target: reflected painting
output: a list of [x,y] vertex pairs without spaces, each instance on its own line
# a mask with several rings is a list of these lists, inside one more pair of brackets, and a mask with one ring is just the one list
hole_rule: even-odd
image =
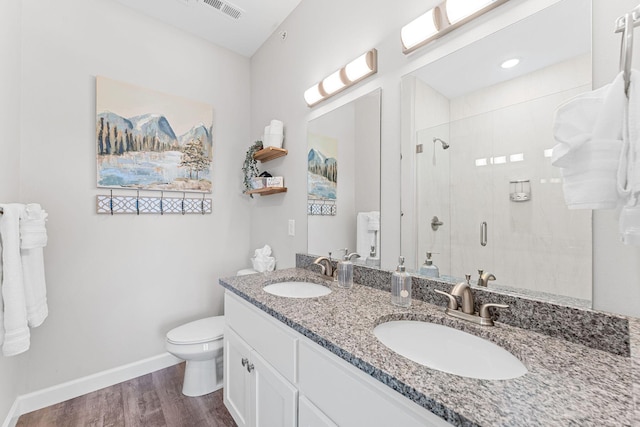
[[319,135],[309,134],[308,139],[308,215],[336,215],[337,211],[336,201],[337,197],[337,179],[338,175],[337,168],[337,140],[330,137]]
[[145,89],[102,77],[96,77],[96,129],[97,187],[209,193],[212,187],[211,175],[212,151],[213,109],[210,105]]

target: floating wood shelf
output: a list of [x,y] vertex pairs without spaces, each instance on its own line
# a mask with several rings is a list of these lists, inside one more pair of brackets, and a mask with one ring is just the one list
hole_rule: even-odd
[[258,194],[262,196],[267,195],[275,194],[284,192],[288,192],[286,187],[266,187],[264,188],[251,190],[246,192],[246,194]]
[[269,146],[260,150],[254,154],[254,159],[263,162],[269,161],[286,155],[288,154],[288,150]]

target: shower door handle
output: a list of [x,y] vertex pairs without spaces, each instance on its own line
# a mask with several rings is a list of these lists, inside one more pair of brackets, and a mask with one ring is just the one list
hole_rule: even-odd
[[480,242],[481,246],[486,246],[487,244],[487,223],[488,222],[484,221],[481,223],[480,232]]

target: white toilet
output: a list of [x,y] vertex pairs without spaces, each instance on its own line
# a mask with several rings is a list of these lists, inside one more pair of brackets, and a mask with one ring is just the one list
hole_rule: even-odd
[[222,387],[222,368],[218,376],[218,365],[222,366],[223,337],[224,325],[224,316],[215,316],[194,321],[175,328],[168,332],[166,336],[166,350],[175,356],[186,361],[182,393],[187,396],[195,397],[210,393]]

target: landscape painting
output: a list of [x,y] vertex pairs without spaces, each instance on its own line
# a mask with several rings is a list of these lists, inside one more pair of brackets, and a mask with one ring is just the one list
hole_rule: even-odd
[[96,77],[96,129],[97,187],[189,192],[210,193],[212,188],[211,167],[213,156],[213,107],[207,104],[157,92],[103,77]]
[[308,215],[336,215],[337,211],[336,203],[337,197],[337,190],[338,168],[337,157],[338,141],[333,138],[321,135],[309,134],[308,139]]

